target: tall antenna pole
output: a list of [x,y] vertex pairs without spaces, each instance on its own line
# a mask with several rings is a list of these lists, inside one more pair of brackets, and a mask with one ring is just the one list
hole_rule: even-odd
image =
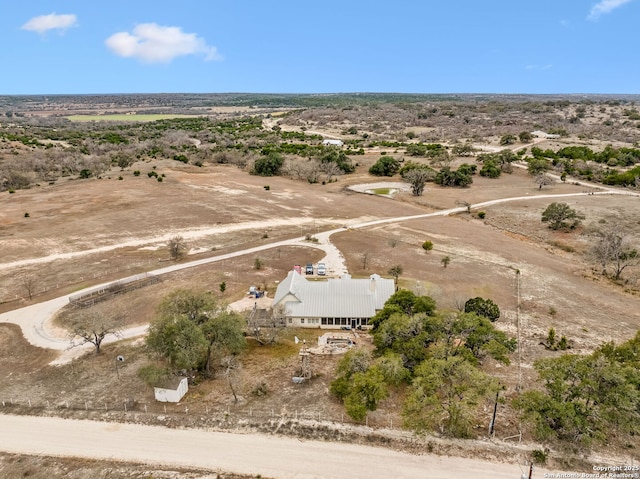
[[521,335],[520,312],[520,270],[516,268],[516,282],[517,298],[516,313],[517,331],[518,353],[518,377],[517,390],[520,391],[522,387],[522,348]]

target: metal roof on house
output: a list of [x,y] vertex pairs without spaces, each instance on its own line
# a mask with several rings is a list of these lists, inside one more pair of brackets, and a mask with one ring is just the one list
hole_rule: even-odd
[[349,276],[323,281],[311,281],[294,271],[290,271],[286,279],[280,283],[274,297],[273,308],[284,300],[286,316],[297,317],[360,318],[371,318],[384,304],[395,291],[394,281],[390,279],[384,279],[377,275],[372,275],[367,279],[353,279]]

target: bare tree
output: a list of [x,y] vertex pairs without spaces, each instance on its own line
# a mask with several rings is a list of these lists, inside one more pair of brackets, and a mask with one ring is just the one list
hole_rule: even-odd
[[[96,355],[100,353],[102,343],[107,336],[112,335],[119,338],[122,337],[121,327],[123,323],[124,316],[121,312],[109,313],[98,310],[91,311],[85,310],[76,312],[72,317],[70,339],[72,347],[78,346],[89,343],[94,346]],[[79,342],[75,341],[79,338]]]
[[20,283],[22,287],[27,295],[29,300],[32,300],[34,295],[37,284],[37,276],[30,274],[24,276],[20,279]]
[[399,241],[397,238],[390,238],[388,241],[388,245],[392,248],[394,248],[398,245]]
[[257,342],[263,345],[268,344],[273,344],[277,343],[280,336],[286,325],[285,320],[285,305],[281,304],[272,309],[267,317],[261,317],[257,310],[257,304],[247,317],[247,328]]
[[463,200],[457,200],[456,203],[458,205],[463,206],[466,208],[466,212],[469,213],[471,213],[471,206],[472,206],[470,202]]
[[367,264],[370,254],[369,252],[363,252],[362,254],[361,252],[362,264],[362,269],[365,270],[367,269]]
[[173,260],[177,260],[184,256],[186,252],[186,245],[182,237],[178,235],[170,239],[167,245],[171,259]]
[[232,394],[236,403],[238,402],[237,387],[237,378],[239,371],[241,368],[241,364],[237,357],[233,355],[226,355],[221,360],[221,365],[223,369],[223,373],[226,378]]
[[553,178],[548,175],[543,173],[542,173],[537,174],[535,178],[535,182],[538,186],[540,190],[541,189],[545,186],[553,184],[555,182]]
[[403,176],[403,180],[411,185],[413,196],[422,196],[426,182],[433,179],[436,173],[433,170],[425,168],[415,168],[406,172]]
[[465,296],[459,294],[455,294],[452,298],[453,307],[458,311],[463,312],[464,312],[465,306],[466,303],[469,298]]
[[602,230],[596,232],[597,239],[590,252],[592,257],[602,268],[602,275],[608,275],[611,267],[611,274],[614,280],[620,280],[623,272],[627,267],[637,265],[640,260],[640,255],[637,250],[633,247],[628,236],[618,227],[615,227],[610,229]]
[[305,178],[308,182],[313,184],[319,182],[320,175],[321,171],[320,164],[317,160],[311,160],[304,165],[304,174]]
[[396,291],[398,288],[398,283],[399,277],[403,272],[403,267],[400,265],[396,265],[394,266],[388,270],[388,274],[392,276],[394,278],[395,286]]
[[330,183],[333,177],[344,173],[342,169],[338,165],[337,163],[333,162],[325,162],[320,165],[322,171],[326,176],[326,182]]

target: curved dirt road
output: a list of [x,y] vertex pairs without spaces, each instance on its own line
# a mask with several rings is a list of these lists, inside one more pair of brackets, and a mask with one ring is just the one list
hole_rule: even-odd
[[[341,443],[309,441],[283,437],[255,434],[243,435],[195,429],[170,429],[165,427],[41,417],[4,415],[0,414],[0,450],[20,454],[74,457],[191,467],[282,479],[364,479],[379,478],[412,479],[420,478],[443,479],[470,477],[477,479],[516,479],[521,477],[521,468],[516,464],[491,463],[485,461],[428,455],[413,455],[382,448]],[[536,470],[535,477],[542,477],[546,471]]]

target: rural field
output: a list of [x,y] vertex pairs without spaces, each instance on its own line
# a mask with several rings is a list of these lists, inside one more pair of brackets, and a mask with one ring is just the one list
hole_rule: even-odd
[[[433,453],[501,462],[590,471],[593,464],[638,464],[640,430],[623,424],[640,420],[640,380],[637,375],[640,322],[640,230],[639,149],[640,129],[636,99],[490,98],[354,98],[339,95],[313,106],[304,98],[251,98],[254,106],[233,108],[233,98],[219,98],[219,107],[200,107],[199,99],[167,98],[136,108],[91,98],[70,105],[45,103],[0,103],[0,113],[11,111],[0,123],[0,314],[0,413],[32,415],[275,434],[376,445],[419,454]],[[460,315],[466,301],[479,296],[498,304],[501,316],[490,324],[515,342],[506,362],[486,354],[473,360],[475,369],[500,384],[490,395],[475,398],[473,419],[466,434],[453,434],[444,420],[416,429],[404,411],[412,393],[410,378],[393,385],[362,420],[355,418],[333,391],[343,356],[313,356],[311,380],[299,385],[290,380],[300,366],[299,339],[314,345],[322,329],[282,329],[275,344],[260,344],[250,329],[233,374],[190,372],[190,390],[178,405],[156,403],[153,389],[139,377],[139,370],[159,360],[140,336],[105,343],[97,355],[90,350],[65,364],[52,364],[61,352],[31,345],[20,326],[35,318],[8,321],[7,314],[94,286],[162,268],[229,254],[223,259],[162,274],[159,281],[86,308],[82,314],[98,318],[119,314],[121,330],[153,324],[165,297],[177,289],[206,293],[224,305],[245,300],[250,286],[258,286],[270,299],[293,266],[326,261],[333,277],[344,267],[355,278],[396,276],[398,287],[434,299],[441,321]],[[620,372],[599,355],[596,364],[609,374],[588,384],[591,392],[621,387],[615,407],[626,415],[617,417],[607,408],[610,432],[589,433],[551,424],[544,435],[517,405],[526,391],[543,391],[552,374],[541,377],[539,364],[574,355],[590,357],[606,343],[618,345],[631,344],[617,355]],[[2,454],[0,473],[40,477],[82,467],[83,475],[108,470],[123,477],[205,477],[203,470],[153,470],[139,466]],[[554,201],[578,212],[578,222],[553,229],[542,214]],[[605,231],[614,231],[625,250],[604,266],[594,251]],[[366,331],[350,331],[358,349],[381,357],[379,336]],[[47,324],[61,338],[69,337],[74,309],[67,305]],[[413,195],[402,169],[408,165],[430,172],[421,195]],[[475,167],[468,184],[438,182],[443,172],[460,172],[466,163]],[[388,156],[398,167],[381,175],[372,172]],[[173,257],[167,245],[178,237],[185,253]],[[499,397],[493,435],[488,434],[496,393]],[[465,342],[460,331],[450,336],[456,349]],[[322,139],[341,140],[339,147],[322,147]],[[538,130],[557,132],[549,137],[522,134]],[[483,176],[484,167],[498,169],[497,177]],[[326,255],[330,246],[341,253],[339,260]],[[366,194],[368,184],[382,184]]]

